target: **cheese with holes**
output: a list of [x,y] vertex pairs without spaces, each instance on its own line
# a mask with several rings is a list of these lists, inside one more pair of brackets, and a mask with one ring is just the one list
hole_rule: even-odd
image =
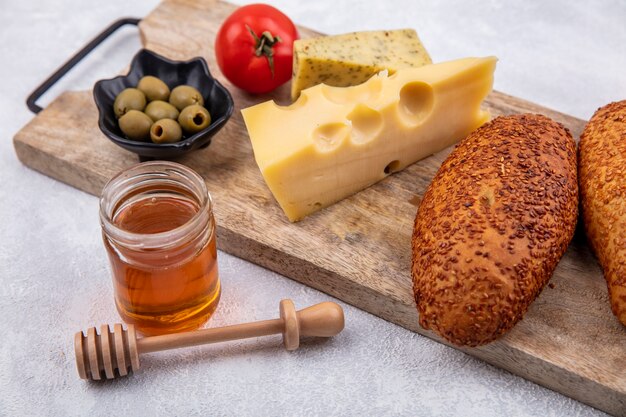
[[351,87],[332,87],[322,84],[303,91],[299,99],[290,106],[282,107],[270,100],[241,111],[251,140],[256,161],[268,186],[290,221],[296,221],[319,209],[330,205],[381,180],[390,174],[457,142],[489,119],[489,113],[480,109],[480,105],[492,88],[496,57],[469,58],[415,68],[398,70],[394,75],[378,74],[362,85]]
[[302,90],[322,83],[329,85],[342,87],[358,85],[368,80],[372,76],[385,69],[391,74],[402,68],[418,67],[432,63],[430,56],[422,44],[415,30],[409,29],[402,30],[356,32],[340,35],[298,40],[294,41],[294,48],[293,75],[291,87],[291,93],[293,101],[297,98]]

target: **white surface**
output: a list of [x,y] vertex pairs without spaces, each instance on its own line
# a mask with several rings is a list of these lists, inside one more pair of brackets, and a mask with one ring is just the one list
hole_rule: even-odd
[[[143,16],[155,6],[157,1],[84,1],[24,2],[1,0],[0,5],[0,162],[2,177],[0,188],[0,415],[455,415],[497,416],[602,415],[598,411],[344,304],[347,329],[334,340],[309,342],[292,354],[282,350],[279,337],[142,356],[142,370],[130,378],[104,383],[87,383],[77,378],[71,344],[74,332],[92,325],[119,321],[112,299],[112,287],[99,231],[97,199],[23,167],[15,156],[10,138],[32,117],[23,103],[29,92],[68,57],[113,20],[122,16]],[[469,55],[497,54],[496,89],[587,119],[598,106],[626,97],[626,3],[619,0],[598,2],[528,1],[509,6],[502,1],[479,2],[455,1],[298,1],[271,1],[298,22],[326,33],[382,28],[415,27],[436,62]],[[220,252],[219,263],[224,293],[212,326],[275,317],[280,298],[291,297],[299,307],[329,299],[326,295]],[[125,66],[140,44],[131,28],[101,48],[55,89],[88,89],[95,80],[113,75]]]

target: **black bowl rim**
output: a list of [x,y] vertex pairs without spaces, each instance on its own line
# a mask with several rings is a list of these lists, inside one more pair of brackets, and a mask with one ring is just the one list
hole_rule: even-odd
[[[220,129],[223,125],[231,116],[234,110],[234,103],[230,92],[216,78],[211,75],[208,65],[205,59],[199,56],[185,61],[175,61],[158,54],[146,48],[142,48],[136,53],[131,61],[128,73],[111,78],[98,80],[94,85],[93,92],[95,102],[99,112],[98,125],[101,131],[110,139],[116,143],[134,147],[149,149],[170,150],[179,150],[191,147],[193,143],[204,136]],[[170,65],[189,65],[198,61],[208,77],[214,81],[218,89],[222,90],[225,94],[228,106],[224,115],[216,120],[212,120],[211,124],[206,128],[179,142],[158,144],[158,143],[137,141],[125,138],[111,131],[104,125],[105,109],[101,108],[99,101],[95,98],[96,90],[102,83],[127,78],[142,56],[147,54],[152,55],[153,57]]]

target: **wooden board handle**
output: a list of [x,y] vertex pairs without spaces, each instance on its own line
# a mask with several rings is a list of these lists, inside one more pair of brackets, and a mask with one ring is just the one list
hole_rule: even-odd
[[36,102],[39,98],[94,49],[121,27],[127,25],[138,25],[141,19],[127,17],[116,21],[106,28],[60,67],[40,85],[29,95],[26,101],[27,107],[35,114],[39,113],[42,109]]

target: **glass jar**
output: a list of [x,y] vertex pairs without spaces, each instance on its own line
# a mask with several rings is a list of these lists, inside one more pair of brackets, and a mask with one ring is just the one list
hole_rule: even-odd
[[203,179],[191,169],[173,162],[156,161],[137,164],[115,176],[104,187],[100,201],[100,217],[104,243],[110,262],[112,271],[116,306],[123,320],[136,326],[137,330],[147,335],[161,334],[195,329],[205,323],[215,311],[220,297],[220,284],[217,265],[216,229],[212,208],[212,201]]

